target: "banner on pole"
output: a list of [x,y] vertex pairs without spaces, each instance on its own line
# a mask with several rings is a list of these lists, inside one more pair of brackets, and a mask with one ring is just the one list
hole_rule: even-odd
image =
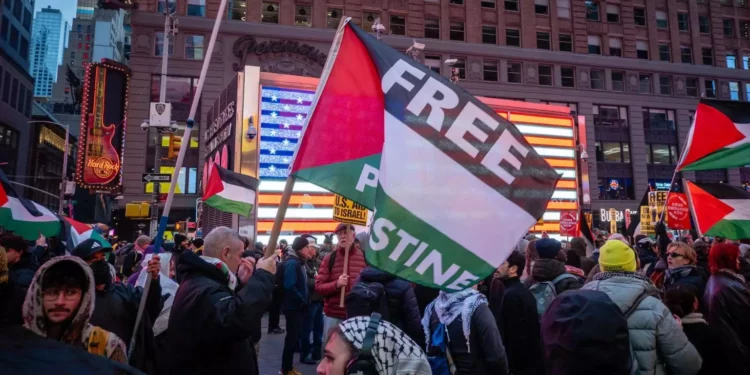
[[[648,201],[650,213],[648,221],[651,225],[655,225],[661,218],[663,213],[666,206],[666,201],[669,191],[653,191],[648,193]],[[668,217],[664,214],[664,220],[665,224],[668,223]]]
[[691,229],[690,217],[690,213],[687,198],[684,193],[670,193],[667,203],[667,213],[669,228],[674,229],[682,229],[687,230]]
[[561,213],[560,220],[560,236],[573,237],[577,236],[577,213],[574,211],[565,211]]
[[335,199],[333,215],[333,220],[338,222],[351,224],[355,225],[366,226],[367,222],[368,211],[366,207],[342,196],[336,194]]
[[645,235],[654,234],[655,232],[655,227],[652,223],[651,216],[652,211],[650,206],[640,206],[640,232]]

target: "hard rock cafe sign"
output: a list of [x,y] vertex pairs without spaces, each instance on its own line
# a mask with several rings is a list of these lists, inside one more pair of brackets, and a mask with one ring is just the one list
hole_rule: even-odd
[[234,43],[233,50],[233,54],[241,60],[233,64],[234,71],[239,72],[243,70],[247,63],[248,57],[253,54],[260,57],[269,54],[281,54],[296,55],[307,59],[323,67],[328,56],[311,45],[290,40],[280,40],[259,42],[252,36],[245,36],[240,38]]

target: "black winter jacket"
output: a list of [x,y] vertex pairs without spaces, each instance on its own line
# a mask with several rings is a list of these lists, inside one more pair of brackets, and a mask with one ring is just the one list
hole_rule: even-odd
[[247,284],[235,291],[228,288],[226,276],[218,269],[191,252],[186,252],[181,258],[177,271],[181,282],[175,297],[169,320],[167,352],[166,350],[168,374],[211,374],[258,375],[258,368],[256,355],[251,338],[254,322],[260,319],[269,306],[275,279],[274,275],[264,270],[257,269]]
[[721,270],[709,278],[703,298],[706,322],[716,330],[720,338],[717,347],[723,354],[722,366],[725,374],[745,374],[750,373],[750,364],[747,360],[750,356],[750,304],[750,292],[739,275]]
[[[456,368],[455,375],[509,375],[508,364],[505,349],[493,316],[487,304],[480,304],[475,310],[471,318],[470,337],[469,347],[466,342],[463,330],[462,316],[457,317],[447,328],[450,341],[446,342]],[[433,332],[439,321],[437,314],[433,312],[430,324],[430,332]]]
[[[538,259],[534,264],[530,278],[532,283],[551,281],[562,274],[566,272],[565,265],[560,261],[552,259]],[[577,277],[575,278],[566,277],[559,281],[555,284],[556,294],[559,295],[568,290],[576,290],[581,288],[583,284]]]
[[368,266],[360,272],[359,280],[367,283],[374,282],[380,282],[384,287],[386,294],[390,318],[390,322],[406,333],[418,344],[423,347],[425,342],[424,333],[421,323],[421,316],[414,290],[409,282],[380,270]]
[[[89,323],[114,333],[129,345],[133,332],[136,317],[143,293],[143,288],[123,283],[112,283],[103,290],[97,290],[95,294],[95,308]],[[157,282],[151,282],[144,312],[148,315],[150,322],[154,322],[159,315],[163,306],[161,298],[161,285]]]
[[300,259],[296,252],[290,248],[286,259],[282,264],[284,294],[282,308],[283,311],[297,311],[302,309],[309,305],[309,300],[307,274],[304,264],[304,261]]
[[674,285],[684,285],[692,287],[700,297],[704,294],[706,283],[708,276],[704,273],[703,269],[696,266],[692,266],[686,269],[690,272],[684,275],[683,272],[676,272],[672,273],[669,269],[664,277],[663,289],[665,290]]
[[685,316],[681,319],[683,330],[689,341],[693,344],[703,360],[701,368],[697,375],[705,375],[722,374],[723,355],[720,350],[718,331],[713,326],[709,326],[700,313],[692,313]]
[[316,277],[320,267],[321,259],[318,257],[314,257],[305,261],[305,268],[307,275],[307,283],[309,299],[311,303],[316,302],[323,302],[323,297],[319,294],[315,292],[315,283]]
[[530,292],[517,277],[503,280],[505,291],[499,311],[493,311],[507,354],[510,371],[514,374],[544,374],[543,353],[541,343],[540,325],[535,298]]
[[33,254],[28,251],[24,251],[21,256],[18,262],[9,266],[9,282],[25,289],[28,289],[32,281],[34,275],[39,267]]
[[19,286],[7,282],[0,285],[0,331],[6,327],[23,325],[22,312],[22,308],[26,294],[26,290]]

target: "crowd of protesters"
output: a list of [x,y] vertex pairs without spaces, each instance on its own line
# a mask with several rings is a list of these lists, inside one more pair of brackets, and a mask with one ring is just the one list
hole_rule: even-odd
[[516,243],[506,261],[491,275],[470,290],[447,292],[408,282],[367,264],[365,238],[356,235],[353,225],[340,224],[332,234],[319,238],[305,234],[279,244],[274,255],[264,259],[265,244],[253,243],[228,227],[215,228],[203,239],[176,235],[174,244],[157,252],[149,236],[140,236],[132,243],[103,244],[93,239],[82,241],[67,255],[55,256],[45,249],[45,240],[33,244],[8,232],[0,237],[0,329],[24,326],[26,331],[150,374],[201,374],[208,373],[259,374],[261,318],[268,313],[268,335],[285,335],[279,368],[281,375],[298,375],[295,362],[317,366],[317,374],[533,374],[750,374],[750,292],[744,278],[750,275],[750,245],[720,238],[671,241],[663,225],[657,225],[657,240],[640,235],[630,240],[622,235],[597,233],[593,244],[579,237],[565,242],[530,235]]

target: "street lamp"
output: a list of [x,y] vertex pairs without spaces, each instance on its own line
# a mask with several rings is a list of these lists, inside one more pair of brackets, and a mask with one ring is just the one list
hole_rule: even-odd
[[58,215],[63,215],[63,205],[65,189],[65,182],[67,182],[68,157],[69,147],[69,126],[67,125],[52,121],[40,120],[33,120],[28,122],[28,124],[37,123],[42,123],[53,124],[61,127],[65,129],[65,140],[63,154],[62,179],[60,184],[60,188],[58,208]]

